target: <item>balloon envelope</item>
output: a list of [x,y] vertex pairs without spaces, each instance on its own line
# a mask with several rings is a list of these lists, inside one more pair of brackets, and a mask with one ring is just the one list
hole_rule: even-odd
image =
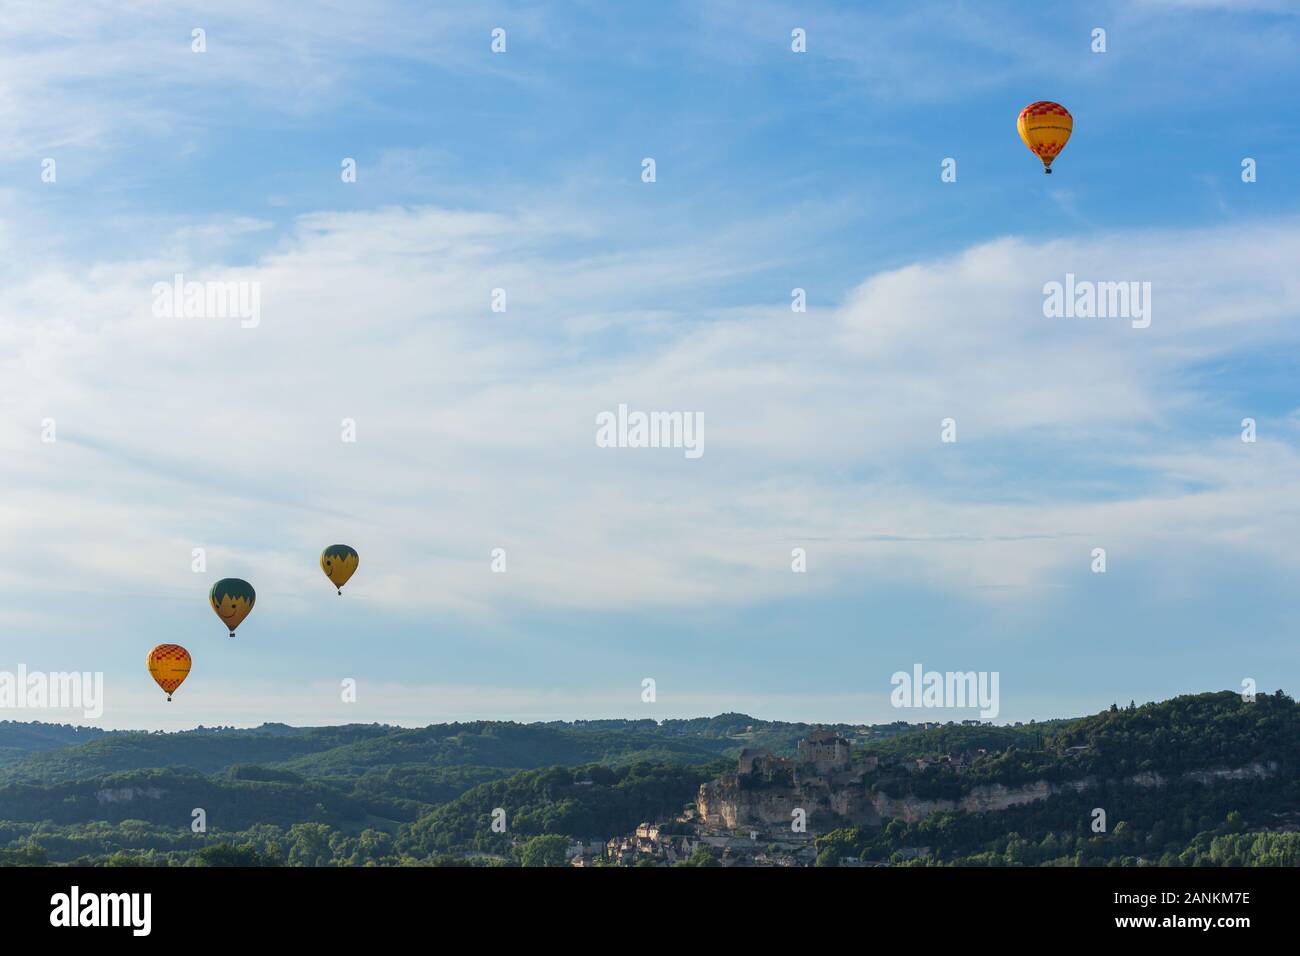
[[227,578],[217,581],[212,587],[209,594],[210,603],[214,611],[228,627],[231,637],[235,630],[251,611],[255,603],[256,598],[254,590],[249,583],[240,579]]
[[324,549],[320,557],[320,566],[327,577],[341,592],[341,588],[350,578],[356,570],[359,564],[359,555],[354,549],[347,545],[335,544]]
[[147,667],[154,680],[167,694],[169,701],[173,692],[184,682],[191,668],[192,660],[188,651],[180,645],[172,644],[160,644],[153,648],[147,656]]
[[1026,146],[1038,156],[1043,163],[1046,172],[1050,172],[1050,166],[1069,140],[1072,132],[1072,116],[1062,105],[1050,101],[1039,101],[1026,106],[1019,115],[1017,129]]

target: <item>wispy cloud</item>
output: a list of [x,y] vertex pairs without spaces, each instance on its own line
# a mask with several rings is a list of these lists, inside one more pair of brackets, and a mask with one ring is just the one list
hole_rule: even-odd
[[[1262,628],[1286,612],[1297,527],[1294,375],[1300,230],[1285,165],[1293,134],[1294,22],[1257,5],[1106,4],[1084,21],[1070,4],[877,7],[681,4],[653,12],[546,4],[321,3],[305,9],[239,2],[200,10],[143,2],[17,4],[0,26],[0,120],[9,140],[0,208],[0,547],[22,559],[0,563],[0,623],[35,666],[138,667],[149,641],[200,635],[205,583],[218,573],[255,579],[265,643],[204,656],[204,680],[234,680],[236,662],[293,667],[305,651],[351,661],[368,640],[409,641],[412,687],[509,688],[491,702],[510,714],[548,713],[555,674],[522,687],[501,659],[557,668],[581,696],[611,670],[634,687],[643,663],[727,707],[771,691],[810,699],[774,646],[795,637],[838,660],[869,653],[863,695],[888,678],[890,648],[984,636],[980,654],[1017,647],[1101,586],[1088,568],[1094,546],[1112,553],[1106,613],[1178,614],[1238,573],[1257,583]],[[703,413],[706,454],[595,447],[595,416],[619,406]],[[1151,283],[1152,323],[1044,317],[1043,284],[1069,275],[1087,281]],[[261,323],[156,317],[151,289],[179,273],[191,281],[258,283]],[[1044,178],[1013,133],[1015,109],[1044,95],[1067,101],[1079,119],[1064,167]],[[324,611],[315,553],[341,539],[364,554],[357,588]],[[902,627],[944,601],[962,610],[903,640],[878,623],[868,648],[843,620],[860,616]],[[422,712],[397,691],[376,719]],[[1195,622],[1181,642],[1223,642],[1211,623]],[[1221,659],[1201,654],[1195,679],[1220,681]],[[238,706],[254,722],[265,701],[251,683]],[[1093,23],[1110,32],[1105,56],[1087,49]],[[489,30],[508,28],[510,53],[490,53]],[[792,548],[808,548],[809,574],[790,573]],[[58,158],[58,183],[38,181],[43,157]],[[1239,181],[1245,155],[1259,158],[1259,182]],[[957,157],[960,179],[941,184],[937,164]],[[358,182],[340,182],[342,157],[359,158]],[[794,26],[809,30],[807,55],[789,51]],[[1241,418],[1258,419],[1259,442],[1239,441]],[[768,614],[782,600],[800,605],[797,622]],[[658,158],[658,181],[640,182],[642,158]],[[207,29],[208,53],[190,52],[192,28]],[[1164,671],[1147,686],[1193,690]],[[491,572],[491,549],[506,549],[508,573]],[[939,441],[943,419],[956,419],[957,443]],[[806,291],[808,312],[790,311],[792,289]],[[208,571],[191,572],[192,549],[205,549]],[[1114,630],[1131,655],[1133,623]]]
[[[487,554],[507,548],[511,593],[543,606],[607,607],[749,601],[764,593],[800,541],[823,541],[819,582],[832,588],[859,575],[925,575],[943,587],[1028,586],[1080,558],[1079,534],[1165,550],[1170,533],[1217,536],[1216,525],[1251,524],[1233,543],[1285,561],[1292,518],[1250,514],[1261,493],[1285,496],[1295,463],[1294,434],[1267,428],[1258,446],[1235,444],[1237,420],[1205,421],[1206,396],[1179,382],[1187,366],[1244,349],[1292,345],[1300,288],[1284,267],[1300,248],[1295,223],[1036,244],[1006,239],[867,279],[840,309],[799,314],[764,305],[711,318],[706,311],[675,314],[632,351],[593,353],[569,311],[599,300],[609,330],[620,329],[617,302],[651,294],[685,297],[708,281],[655,248],[635,257],[554,257],[554,237],[533,217],[466,214],[426,208],[303,217],[291,238],[249,267],[188,264],[192,277],[261,282],[264,320],[255,330],[227,320],[157,319],[149,312],[151,283],[172,278],[159,260],[106,264],[90,275],[36,270],[8,296],[4,364],[10,413],[1,439],[23,493],[5,545],[37,539],[35,568],[66,567],[155,588],[186,577],[188,546],[241,550],[274,590],[315,585],[312,568],[292,568],[292,544],[350,535],[366,542],[383,570],[360,599],[398,606],[487,606],[499,592]],[[595,415],[624,401],[636,407],[701,410],[709,426],[705,458],[594,447]],[[1045,319],[1042,284],[1062,277],[1063,264],[1083,277],[1153,283],[1153,324],[1138,330],[1122,319]],[[1102,464],[1115,475],[1102,486],[1057,478],[1059,468],[1086,470]],[[940,443],[940,420],[956,418],[958,444]],[[112,557],[125,535],[138,559],[125,566]],[[55,419],[60,441],[42,445],[39,424]],[[508,311],[490,311],[491,289],[506,288]],[[357,420],[357,443],[340,441],[343,418]],[[22,570],[8,570],[12,583],[35,586]]]

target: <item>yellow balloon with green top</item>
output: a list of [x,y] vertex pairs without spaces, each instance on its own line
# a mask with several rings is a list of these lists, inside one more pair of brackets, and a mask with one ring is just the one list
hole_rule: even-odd
[[235,637],[235,630],[251,611],[255,603],[256,597],[253,587],[247,582],[241,579],[228,578],[220,580],[213,585],[209,595],[210,603],[214,611],[228,627],[230,636]]
[[321,569],[338,590],[340,596],[342,587],[354,574],[359,564],[359,556],[355,549],[346,545],[336,544],[328,547],[321,553],[320,560]]

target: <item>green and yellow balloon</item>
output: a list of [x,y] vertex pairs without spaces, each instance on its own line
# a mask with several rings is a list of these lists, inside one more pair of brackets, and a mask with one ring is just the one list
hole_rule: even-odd
[[359,556],[355,549],[346,545],[336,544],[328,547],[322,551],[320,558],[320,565],[323,572],[336,587],[340,596],[342,587],[351,577],[355,572],[359,564]]
[[228,578],[217,581],[212,587],[209,594],[210,603],[214,611],[228,627],[230,637],[235,637],[235,630],[251,611],[255,603],[256,597],[253,587],[242,579]]

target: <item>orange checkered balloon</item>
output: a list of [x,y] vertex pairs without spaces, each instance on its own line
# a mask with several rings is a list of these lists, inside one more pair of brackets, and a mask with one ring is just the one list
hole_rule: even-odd
[[1038,156],[1044,165],[1046,173],[1051,174],[1051,165],[1069,140],[1072,132],[1072,115],[1058,103],[1047,101],[1039,101],[1029,105],[1020,112],[1017,124],[1018,132],[1028,148]]
[[191,668],[192,660],[188,651],[180,645],[172,644],[160,644],[152,649],[147,656],[147,668],[156,682],[168,695],[167,700],[170,701],[172,693],[184,682]]

